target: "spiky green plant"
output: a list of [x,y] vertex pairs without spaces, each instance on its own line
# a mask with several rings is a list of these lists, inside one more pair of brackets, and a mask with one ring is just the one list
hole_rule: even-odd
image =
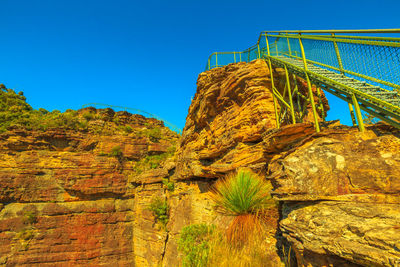
[[269,182],[253,172],[246,169],[242,169],[224,179],[218,181],[215,185],[212,191],[212,199],[214,200],[217,211],[225,215],[235,216],[227,231],[227,236],[233,243],[240,244],[247,241],[249,236],[255,232],[261,231],[262,226],[265,221],[264,215],[266,210],[275,204],[271,197],[270,192],[272,187]]
[[254,214],[272,205],[270,192],[272,188],[270,183],[256,174],[248,170],[239,170],[238,172],[224,179],[217,182],[213,191],[213,199],[215,202],[218,211],[226,215],[235,215]]

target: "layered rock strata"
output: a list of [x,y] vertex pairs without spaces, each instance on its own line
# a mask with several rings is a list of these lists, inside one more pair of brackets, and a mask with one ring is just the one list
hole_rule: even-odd
[[[147,230],[141,222],[145,220],[154,221],[153,215],[142,211],[146,209],[146,199],[129,180],[138,175],[137,164],[153,157],[162,157],[176,142],[179,136],[167,128],[159,121],[123,112],[116,113],[110,109],[100,110],[89,108],[79,112],[83,113],[89,111],[97,115],[89,122],[97,131],[84,131],[57,129],[45,131],[28,131],[17,127],[0,135],[0,265],[9,266],[70,266],[74,265],[109,266],[144,266],[139,264],[142,249],[138,235],[147,235]],[[166,233],[152,229],[151,234]],[[151,129],[161,134],[151,135]],[[123,130],[129,125],[128,131]]]
[[[400,153],[399,132],[384,124],[369,126],[363,135],[357,129],[334,123],[325,123],[321,133],[315,133],[309,105],[306,110],[305,122],[276,128],[276,122],[269,70],[265,62],[257,60],[249,63],[237,63],[205,72],[199,75],[197,92],[188,113],[186,125],[173,158],[160,157],[171,150],[178,137],[157,121],[123,113],[115,114],[109,110],[101,111],[103,118],[90,122],[89,132],[57,130],[45,132],[30,132],[18,129],[0,135],[0,264],[8,266],[22,265],[43,266],[86,265],[153,266],[179,266],[182,256],[177,248],[180,232],[184,226],[199,223],[215,224],[220,230],[226,228],[232,218],[216,213],[209,195],[210,189],[216,180],[241,167],[251,168],[271,181],[274,187],[273,195],[280,203],[280,208],[271,209],[271,232],[266,238],[270,245],[266,249],[271,255],[271,261],[264,266],[281,266],[283,245],[296,256],[292,263],[304,266],[397,266],[399,257],[400,186],[399,181]],[[148,208],[156,197],[167,201],[169,219],[164,228]],[[284,71],[276,68],[273,73],[277,90],[283,95],[285,90]],[[291,78],[291,83],[297,83],[300,92],[308,94],[304,80]],[[120,131],[116,135],[114,122],[132,127],[128,132]],[[162,135],[152,134],[145,129],[159,127]],[[326,98],[322,93],[322,103],[325,111],[329,109]],[[313,87],[313,93],[317,99],[317,88]],[[106,131],[96,133],[100,127]]]
[[[315,133],[312,123],[304,123],[289,125],[276,129],[269,70],[263,61],[255,61],[248,64],[230,65],[200,74],[196,96],[190,108],[177,156],[176,178],[183,180],[197,179],[202,180],[218,179],[236,168],[249,167],[265,175],[274,185],[273,195],[281,204],[281,218],[277,246],[286,245],[296,256],[298,266],[399,266],[400,228],[398,224],[400,213],[398,208],[400,195],[399,186],[400,162],[399,131],[389,126],[383,124],[367,127],[366,133],[360,133],[357,129],[334,123],[326,123],[321,133]],[[282,70],[274,70],[274,75],[279,82],[275,84],[282,93],[284,83],[282,77]]]
[[269,166],[269,171],[276,188],[274,193],[279,200],[283,202],[282,220],[280,224],[283,235],[291,242],[297,254],[299,264],[317,266],[341,265],[345,263],[349,266],[396,266],[400,264],[400,212],[399,208],[400,200],[400,139],[398,130],[383,126],[368,127],[366,133],[362,134],[353,129],[339,130],[327,130],[304,141],[295,148],[274,157]]

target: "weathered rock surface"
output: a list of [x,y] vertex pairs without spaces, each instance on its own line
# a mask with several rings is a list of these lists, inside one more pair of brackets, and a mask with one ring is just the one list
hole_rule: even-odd
[[[161,122],[124,112],[88,108],[82,111],[96,112],[96,119],[89,121],[89,131],[52,130],[45,132],[24,130],[16,128],[0,135],[0,265],[64,266],[69,265],[127,266],[179,266],[181,259],[177,246],[180,232],[184,226],[197,223],[215,224],[220,229],[226,228],[232,218],[222,216],[214,211],[209,194],[210,188],[216,180],[239,167],[251,168],[270,179],[274,186],[274,197],[281,202],[280,219],[277,209],[271,211],[271,232],[267,238],[270,245],[266,249],[274,260],[265,266],[279,266],[282,237],[289,243],[300,266],[400,266],[400,208],[400,149],[399,132],[384,124],[367,127],[366,133],[362,134],[355,128],[326,123],[321,133],[315,133],[310,111],[306,112],[305,122],[276,128],[269,70],[264,61],[257,60],[250,63],[239,63],[205,72],[199,75],[197,92],[191,106],[177,152],[173,158],[161,157],[170,154],[178,136],[163,127]],[[165,230],[156,220],[148,205],[157,197],[169,203],[169,219]],[[276,68],[273,73],[277,90],[284,94],[283,71]],[[306,94],[306,84],[300,79],[296,79],[299,90]],[[322,102],[325,111],[329,109],[326,98],[322,94]],[[174,182],[174,191],[168,190],[168,182]],[[162,133],[147,131],[158,126]],[[138,163],[147,164],[145,168],[138,168]],[[317,89],[313,88],[314,97]]]
[[276,156],[269,165],[269,170],[277,187],[274,194],[282,200],[317,200],[334,198],[336,200],[342,199],[348,201],[396,203],[400,203],[400,181],[399,177],[400,171],[400,139],[392,134],[383,134],[378,127],[371,127],[363,134],[358,132],[354,129],[332,130],[326,130],[320,134],[316,134],[306,140],[294,149]]
[[271,178],[276,187],[274,193],[283,203],[283,219],[280,224],[283,234],[292,244],[296,252],[299,265],[326,266],[330,264],[337,266],[346,264],[350,266],[396,266],[400,264],[400,212],[399,208],[400,200],[400,143],[399,132],[386,126],[368,128],[364,135],[354,130],[327,130],[304,141],[296,148],[276,156],[268,165]]
[[[137,184],[133,184],[129,181],[138,175],[135,164],[141,160],[156,155],[162,155],[177,142],[178,136],[163,126],[162,122],[123,112],[116,113],[110,109],[98,110],[87,108],[79,112],[92,111],[98,118],[89,122],[97,127],[98,132],[57,129],[45,131],[29,131],[17,128],[0,135],[0,265],[11,266],[64,266],[79,265],[102,266],[147,266],[141,264],[143,255],[141,251],[150,248],[146,242],[141,243],[141,236],[166,236],[165,232],[153,228],[154,217],[148,209],[147,196],[153,189],[146,189],[143,194]],[[149,257],[150,265],[162,259],[160,252],[153,258]],[[152,136],[149,129],[159,128],[160,136]],[[157,183],[157,194],[162,194],[161,183]],[[120,127],[124,122],[123,127],[130,126],[129,133]]]
[[[398,266],[400,257],[399,250],[400,227],[398,225],[400,213],[399,205],[400,155],[399,131],[383,124],[369,127],[363,135],[355,128],[333,124],[326,124],[321,133],[316,134],[311,123],[288,125],[276,130],[268,67],[261,61],[255,61],[248,64],[235,64],[203,73],[199,76],[197,93],[189,110],[187,121],[177,153],[176,178],[184,180],[218,178],[239,167],[249,167],[267,175],[274,185],[274,195],[282,204],[280,230],[296,254],[298,266]],[[281,70],[274,70],[277,82],[282,75]],[[284,85],[279,82],[275,84],[281,93]],[[296,81],[304,89],[305,84],[300,81]],[[308,120],[311,121],[311,113],[308,111]],[[329,109],[324,101],[325,110]]]
[[[219,177],[239,167],[244,166],[252,168],[258,171],[262,170],[266,162],[265,146],[262,142],[266,132],[276,128],[276,123],[269,68],[264,60],[256,60],[248,64],[244,63],[232,64],[221,68],[217,68],[200,74],[197,83],[197,91],[189,110],[180,145],[177,151],[177,179],[188,179],[192,177]],[[285,74],[281,68],[274,71],[276,89],[283,94],[285,84],[280,82]],[[300,92],[307,92],[304,82],[300,78],[297,83]],[[326,110],[330,109],[322,92],[322,97]],[[304,120],[311,116],[310,111]]]
[[11,266],[54,266],[77,265],[111,265],[116,263],[127,266],[132,265],[134,261],[132,242],[133,230],[132,224],[135,218],[133,211],[134,203],[133,199],[121,200],[111,200],[83,201],[56,203],[32,203],[28,204],[16,203],[7,204],[0,213],[0,265]]

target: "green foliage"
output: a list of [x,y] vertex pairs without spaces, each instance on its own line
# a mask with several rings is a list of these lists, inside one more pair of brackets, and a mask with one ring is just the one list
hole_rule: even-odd
[[169,208],[168,204],[166,200],[163,200],[159,197],[155,197],[151,202],[149,208],[149,210],[153,212],[153,214],[158,222],[165,228],[167,223],[168,223],[169,217]]
[[225,179],[218,181],[213,191],[213,198],[219,211],[227,215],[233,215],[254,214],[275,204],[271,197],[270,192],[272,188],[271,184],[254,173],[247,170],[240,170],[239,172]]
[[108,156],[108,154],[102,151],[98,153],[98,156]]
[[32,229],[23,229],[23,230],[17,233],[16,237],[19,239],[27,241],[32,239],[34,236],[34,230]]
[[120,121],[119,117],[114,117],[113,120],[114,123],[118,125],[120,122]]
[[118,144],[118,146],[113,147],[110,152],[109,155],[110,156],[119,158],[123,156],[123,153],[121,148]]
[[8,89],[1,83],[0,90],[0,133],[5,131],[11,126],[16,124],[21,118],[25,118],[29,116],[29,112],[33,109],[30,105],[25,102],[26,98],[21,94],[16,94],[14,90]]
[[183,228],[178,241],[178,250],[182,252],[184,256],[182,261],[183,267],[198,267],[207,266],[208,259],[210,250],[210,240],[212,235],[215,230],[215,225],[199,224],[194,225],[190,225]]
[[161,153],[163,154],[155,155],[149,155],[139,161],[135,163],[134,170],[135,168],[136,173],[141,173],[145,171],[150,169],[154,169],[158,168],[161,164],[163,162],[168,158],[172,156],[171,155],[170,153]]
[[60,128],[80,130],[86,130],[88,125],[87,121],[95,117],[94,113],[87,112],[83,114],[83,119],[79,118],[78,112],[70,109],[62,113],[57,110],[50,112],[42,108],[34,111],[31,106],[26,103],[26,99],[22,92],[16,93],[11,89],[7,89],[3,84],[0,89],[0,133],[6,131],[11,126],[18,126],[23,127],[29,130],[41,130],[45,131],[54,128]]
[[175,188],[175,184],[167,179],[163,179],[162,182],[165,187],[168,191],[174,191]]
[[0,133],[6,131],[11,126],[19,126],[24,127],[29,130],[35,129],[44,131],[51,128],[83,129],[87,129],[87,125],[78,118],[77,111],[69,110],[63,113],[57,110],[50,112],[42,108],[38,110],[33,110],[31,106],[26,103],[26,99],[21,92],[17,94],[12,89],[0,88]]
[[[50,112],[42,108],[35,110],[26,102],[26,99],[22,92],[17,93],[11,89],[7,89],[4,84],[0,84],[0,133],[6,132],[11,127],[20,127],[29,130],[33,130],[46,131],[50,129],[66,129],[88,131],[98,134],[105,135],[112,135],[118,132],[124,134],[129,134],[135,131],[132,125],[126,125],[124,119],[115,115],[111,123],[108,117],[106,118],[99,113],[94,109],[84,109],[80,111],[76,111],[69,109],[64,112],[56,110]],[[162,137],[162,131],[159,127],[155,127],[154,124],[145,123],[150,129],[143,129],[139,134],[147,137],[154,142],[158,142]],[[157,168],[159,164],[159,160],[155,159],[149,159],[151,168]],[[112,156],[121,156],[115,151]],[[102,118],[102,121],[92,121]]]
[[124,128],[124,130],[126,133],[130,133],[133,132],[133,128],[129,125],[126,125]]
[[148,131],[148,136],[152,142],[158,142],[161,137],[161,129],[158,127],[154,127],[156,128],[153,128],[149,130]]
[[89,121],[94,119],[95,118],[95,114],[89,111],[87,111],[83,113],[82,116],[86,121]]
[[37,216],[35,212],[30,211],[26,211],[23,216],[24,216],[24,222],[25,222],[29,224],[33,224],[37,222]]
[[168,146],[167,153],[171,155],[171,156],[174,155],[174,154],[176,150],[176,145],[175,144],[171,145],[169,148]]

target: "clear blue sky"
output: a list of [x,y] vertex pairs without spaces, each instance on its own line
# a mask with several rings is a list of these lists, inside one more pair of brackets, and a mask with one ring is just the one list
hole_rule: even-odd
[[[29,103],[35,108],[42,107],[49,110],[79,109],[84,103],[95,102],[138,108],[155,114],[183,128],[191,98],[195,93],[197,76],[204,68],[208,55],[215,51],[242,50],[255,43],[261,30],[391,28],[400,28],[400,0],[362,1],[355,0],[337,1],[292,0],[282,1],[207,1],[111,0],[0,0],[1,19],[0,34],[0,82],[17,91],[24,91]],[[338,118],[343,107],[344,118],[348,117],[347,104],[343,104],[328,115],[330,119]]]

